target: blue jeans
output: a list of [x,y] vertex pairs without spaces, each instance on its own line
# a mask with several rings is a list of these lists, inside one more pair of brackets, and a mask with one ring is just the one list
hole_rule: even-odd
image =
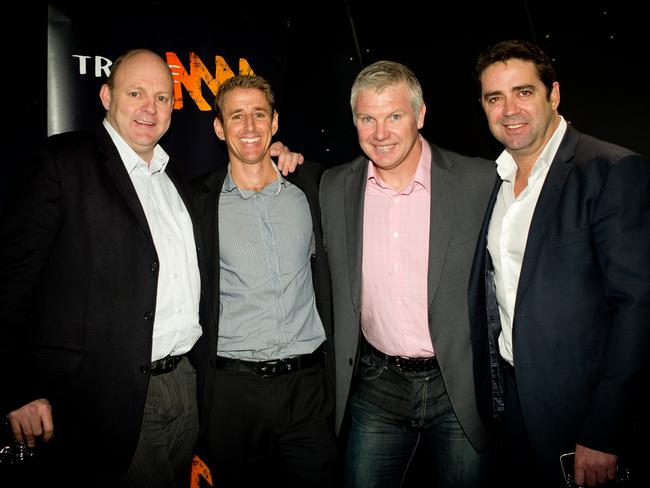
[[426,470],[430,475],[431,486],[438,488],[460,488],[486,486],[490,455],[476,451],[465,435],[452,409],[439,370],[416,373],[405,373],[371,353],[361,357],[360,381],[351,399],[351,428],[348,441],[345,464],[345,486],[349,488],[380,488],[401,486],[417,448],[427,450],[422,454],[427,463]]

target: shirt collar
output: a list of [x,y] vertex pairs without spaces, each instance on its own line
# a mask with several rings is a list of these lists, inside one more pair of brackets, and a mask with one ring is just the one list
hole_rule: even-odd
[[[231,164],[229,163],[226,177],[222,189],[223,192],[231,193],[236,190],[242,198],[247,199],[257,192],[250,190],[242,189],[238,188],[231,175]],[[274,162],[271,162],[276,173],[276,180],[265,187],[261,192],[267,193],[271,193],[276,196],[279,194],[282,188],[287,184]]]
[[103,119],[103,124],[116,147],[126,169],[129,175],[139,166],[143,165],[148,168],[149,173],[155,173],[160,171],[164,171],[169,160],[169,156],[159,144],[154,147],[153,156],[150,163],[145,162],[126,142],[114,128],[110,124],[107,119]]
[[[558,150],[567,128],[567,123],[564,118],[560,115],[560,122],[535,163],[531,172],[531,176],[539,172],[547,169],[551,164]],[[505,181],[514,182],[517,170],[517,166],[514,159],[507,150],[504,150],[496,160],[498,173],[500,178]]]

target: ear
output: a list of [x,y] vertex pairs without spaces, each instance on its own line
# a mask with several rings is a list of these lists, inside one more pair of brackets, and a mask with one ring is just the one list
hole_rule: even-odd
[[223,126],[221,122],[216,116],[213,122],[213,126],[216,134],[221,141],[225,140],[225,134]]
[[275,135],[277,131],[279,126],[278,122],[279,116],[277,112],[277,111],[274,110],[272,121],[272,135]]
[[100,89],[99,95],[103,106],[105,110],[108,110],[110,105],[111,97],[111,91],[107,84],[103,84]]
[[426,105],[423,103],[417,116],[417,127],[418,129],[422,129],[424,122],[426,110]]
[[559,82],[554,82],[552,87],[550,100],[551,98],[551,104],[553,111],[557,111],[560,101],[560,87]]

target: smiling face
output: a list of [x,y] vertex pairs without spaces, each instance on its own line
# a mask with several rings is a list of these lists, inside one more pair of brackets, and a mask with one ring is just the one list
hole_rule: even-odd
[[231,163],[256,164],[271,158],[268,152],[272,139],[278,128],[278,114],[273,110],[264,93],[261,89],[235,87],[224,93],[222,115],[223,121],[215,117],[214,124],[215,132],[220,139],[226,142]]
[[481,75],[481,102],[491,131],[495,138],[501,142],[516,161],[523,160],[529,161],[537,158],[554,132],[560,120],[557,110],[560,100],[559,83],[553,83],[550,95],[538,75],[533,62],[516,59],[510,59],[504,62],[496,62],[485,69]]
[[112,90],[106,83],[101,87],[100,98],[107,112],[106,117],[109,123],[133,150],[146,162],[150,162],[153,155],[153,150],[159,140],[169,128],[173,109],[173,83],[169,68],[163,60],[153,53],[144,51],[133,55],[123,60],[114,76]]
[[405,81],[388,86],[378,91],[374,89],[361,89],[356,96],[356,104],[354,112],[356,116],[355,122],[360,146],[379,172],[405,172],[412,173],[417,166],[420,158],[419,143],[419,129],[423,126],[425,111],[425,105],[421,106],[419,113],[415,114],[411,100],[411,93]]

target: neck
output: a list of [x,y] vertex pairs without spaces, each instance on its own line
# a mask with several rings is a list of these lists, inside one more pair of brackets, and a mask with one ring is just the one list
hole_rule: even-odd
[[231,177],[238,188],[248,190],[259,192],[278,177],[271,159],[269,158],[257,164],[249,164],[231,160]]

